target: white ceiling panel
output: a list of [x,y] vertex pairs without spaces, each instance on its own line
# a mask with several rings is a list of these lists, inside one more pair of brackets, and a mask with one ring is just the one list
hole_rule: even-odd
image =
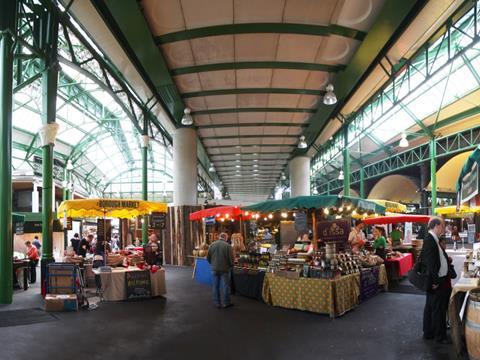
[[213,36],[194,39],[190,40],[194,55],[196,65],[199,65],[215,63],[232,62],[234,61],[234,35],[222,35],[220,36]]
[[301,89],[304,88],[307,77],[308,77],[309,71],[303,70],[276,69],[275,69],[273,72],[272,87],[277,88],[297,88]]
[[285,4],[285,0],[264,0],[260,1],[256,0],[243,0],[234,2],[235,23],[268,22],[281,22],[283,11]]
[[239,94],[241,95],[237,95],[238,103],[238,107],[242,108],[257,107],[266,107],[267,105],[268,98],[268,94]]
[[141,2],[144,12],[143,12],[147,20],[153,35],[161,35],[167,33],[179,31],[185,29],[185,25],[181,5],[179,0],[164,0],[160,1],[154,0],[144,0]]
[[236,113],[225,113],[221,114],[211,114],[210,117],[212,121],[213,124],[231,124],[236,123],[238,122],[237,115]]
[[332,65],[339,64],[347,64],[355,52],[360,43],[360,42],[353,39],[348,39],[344,37],[335,35],[331,35],[325,42],[322,46],[316,57],[314,62],[324,64],[328,64]]
[[266,118],[265,122],[290,122],[292,118],[293,114],[292,113],[284,112],[285,113],[277,112],[269,112],[267,113],[266,114]]
[[237,106],[236,95],[220,95],[216,96],[209,96],[205,97],[205,101],[208,108],[211,109],[230,108],[234,108]]
[[302,134],[303,130],[301,127],[288,127],[287,135],[298,135],[300,136]]
[[306,113],[294,113],[292,117],[292,122],[297,123],[302,123],[307,121],[312,114]]
[[273,69],[243,69],[236,71],[236,84],[238,88],[266,88],[270,87],[272,77]]
[[243,128],[239,128],[239,131],[240,135],[258,135],[260,138],[264,133],[264,128],[262,127],[241,127]]
[[189,41],[177,41],[179,42],[169,43],[162,45],[162,51],[168,64],[169,68],[175,68],[191,66],[195,65],[195,61]]
[[261,112],[250,112],[246,113],[238,113],[238,119],[239,123],[254,122],[264,122],[265,118],[265,117],[267,113]]
[[219,144],[217,140],[213,139],[204,139],[203,142],[206,148],[207,147],[218,146]]
[[334,0],[287,0],[284,12],[284,21],[292,23],[303,23],[325,25],[329,24],[336,5],[340,1]]
[[188,92],[199,91],[203,90],[202,88],[202,84],[200,83],[199,76],[198,74],[184,74],[186,75],[181,75],[174,77],[178,90],[182,93]]
[[227,128],[218,128],[214,129],[215,135],[218,136],[237,136],[239,135],[239,131],[237,127],[229,127]]
[[207,72],[202,72],[198,74],[203,90],[222,89],[231,89],[236,87],[235,72],[234,70],[221,70],[217,71]]
[[301,95],[301,96],[298,103],[298,107],[301,108],[317,108],[320,103],[320,99],[321,100],[319,96],[309,95]]
[[373,24],[384,4],[385,0],[343,0],[343,6],[338,16],[337,23],[340,25],[364,31],[367,31]]
[[323,40],[323,37],[306,35],[285,34],[281,34],[278,44],[277,56],[276,60],[279,61],[304,62],[314,62],[319,47]]
[[201,110],[205,110],[207,107],[204,97],[197,97],[195,98],[190,98],[185,100],[186,106],[190,108],[191,110],[196,111]]
[[271,107],[277,107],[296,108],[300,97],[300,95],[292,94],[270,94],[269,97],[268,106]]
[[277,34],[265,34],[243,34],[235,35],[235,56],[237,61],[272,61],[276,58],[278,42],[280,36]]
[[218,145],[223,146],[234,146],[239,145],[239,142],[238,138],[233,138],[229,139],[220,139],[216,141],[218,141]]
[[198,131],[198,135],[201,137],[211,137],[216,135],[214,129],[199,129]]
[[233,23],[233,0],[181,0],[181,4],[183,11],[187,29],[225,24],[229,24]]
[[192,118],[194,118],[194,121],[195,125],[199,126],[203,125],[207,125],[211,124],[211,120],[209,115],[196,115]]
[[323,89],[328,84],[330,76],[328,73],[324,72],[315,71],[311,71],[308,75],[305,85],[305,88],[318,90]]

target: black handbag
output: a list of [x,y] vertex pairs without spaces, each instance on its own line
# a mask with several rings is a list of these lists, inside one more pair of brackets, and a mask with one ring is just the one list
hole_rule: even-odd
[[413,285],[418,289],[424,292],[427,292],[428,276],[422,269],[421,259],[418,259],[418,260],[413,267],[409,272],[407,276],[409,281]]

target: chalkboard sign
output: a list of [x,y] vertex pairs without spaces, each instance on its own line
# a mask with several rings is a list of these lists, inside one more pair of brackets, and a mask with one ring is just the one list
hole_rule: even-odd
[[166,218],[166,214],[164,213],[152,213],[150,217],[150,224],[152,228],[157,229],[165,229]]
[[126,288],[127,300],[147,299],[151,297],[151,289],[150,272],[147,270],[143,271],[129,271],[125,273]]
[[347,242],[350,231],[349,221],[344,219],[329,221],[321,221],[317,223],[317,235],[319,239],[326,243],[335,243],[337,249],[342,250],[344,249]]
[[15,234],[19,235],[23,235],[24,233],[24,223],[22,222],[18,223],[15,223],[15,228],[14,226],[15,232]]
[[373,268],[362,269],[360,273],[360,297],[362,302],[372,297],[377,294],[379,287],[378,283],[379,275],[379,267],[371,267]]

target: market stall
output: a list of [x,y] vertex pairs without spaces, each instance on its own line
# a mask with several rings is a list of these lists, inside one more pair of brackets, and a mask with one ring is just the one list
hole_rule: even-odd
[[[467,252],[464,264],[464,268],[458,280],[453,287],[452,294],[449,305],[449,313],[452,331],[452,338],[457,354],[468,352],[470,358],[478,358],[480,355],[480,337],[478,334],[479,325],[477,319],[479,319],[477,312],[478,306],[480,299],[478,292],[480,288],[480,244],[475,236],[478,231],[473,222],[471,235],[473,244],[473,250]],[[468,158],[459,175],[457,182],[457,205],[454,209],[450,208],[437,209],[437,213],[442,215],[451,214],[454,212],[464,214],[469,212],[478,214],[480,210],[479,180],[480,176],[479,168],[480,164],[480,144]],[[470,296],[470,294],[477,292],[476,296]]]
[[[388,282],[382,258],[365,252],[352,254],[347,243],[347,239],[350,232],[350,218],[352,214],[359,214],[362,218],[383,214],[386,208],[375,203],[361,199],[343,196],[303,196],[282,200],[274,200],[241,208],[251,213],[252,218],[260,222],[273,222],[276,218],[280,222],[287,222],[296,232],[287,232],[290,236],[299,237],[298,241],[282,238],[282,229],[280,225],[280,250],[270,253],[269,251],[256,254],[248,254],[248,261],[239,262],[239,269],[247,270],[266,267],[262,293],[265,303],[276,306],[327,314],[332,317],[339,316],[375,294],[381,286],[387,287]],[[309,227],[313,230],[310,240],[307,235]],[[304,245],[304,241],[309,243],[308,250]]]
[[[215,228],[216,225],[220,224],[220,231],[226,231],[226,224],[236,223],[234,228],[239,231],[232,233],[230,240],[233,247],[234,255],[245,249],[244,236],[244,221],[250,218],[239,206],[221,206],[203,209],[192,213],[188,216],[190,221],[203,221],[203,232],[209,226]],[[211,239],[200,245],[194,250],[193,256],[195,260],[194,265],[193,277],[196,281],[210,286],[212,282],[210,265],[206,259],[209,244],[217,237],[218,231],[210,231],[212,237],[204,236],[205,239]]]
[[[150,265],[145,263],[144,248],[138,248],[132,247],[107,253],[107,241],[104,241],[104,258],[102,267],[92,269],[92,258],[82,259],[79,265],[84,265],[87,283],[95,283],[89,281],[89,275],[100,277],[101,283],[101,292],[105,300],[110,301],[166,295],[165,270],[157,265]],[[84,200],[70,200],[62,202],[58,211],[58,218],[100,218],[104,219],[111,218],[129,219],[154,213],[165,213],[168,206],[164,203],[125,199],[86,199]],[[106,239],[106,227],[104,223],[99,233]]]

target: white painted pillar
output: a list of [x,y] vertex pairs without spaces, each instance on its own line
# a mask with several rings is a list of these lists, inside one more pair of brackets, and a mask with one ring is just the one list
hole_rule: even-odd
[[291,197],[300,196],[310,195],[310,158],[306,156],[297,156],[290,161],[289,165],[290,175],[290,179]]
[[37,183],[34,182],[33,184],[32,201],[32,213],[38,213],[39,211],[39,196],[38,187]]
[[193,205],[197,205],[197,139],[195,129],[187,127],[176,129],[173,139],[173,198],[174,206]]

